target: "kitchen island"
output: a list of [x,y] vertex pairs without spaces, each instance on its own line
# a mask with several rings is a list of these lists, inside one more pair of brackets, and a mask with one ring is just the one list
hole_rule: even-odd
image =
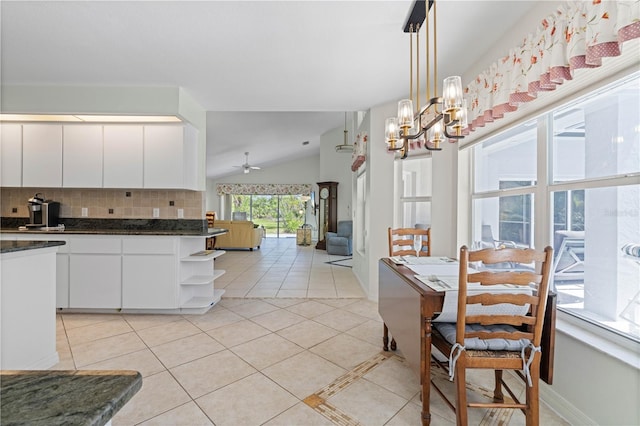
[[55,318],[56,288],[56,251],[66,242],[58,241],[0,241],[1,280],[0,295],[0,317],[1,325],[0,348],[0,369],[44,369],[55,365],[59,359],[56,348],[56,322]]
[[58,425],[74,426],[76,425],[99,426],[110,424],[110,420],[138,391],[142,385],[142,378],[139,372],[127,370],[77,371],[52,371],[0,371],[0,424],[5,425],[53,426]]
[[63,241],[67,244],[57,255],[56,292],[56,308],[65,312],[200,314],[206,312],[219,301],[224,291],[214,288],[214,281],[225,272],[214,268],[214,259],[225,253],[221,250],[204,250],[206,238],[227,233],[225,229],[213,228],[201,230],[181,229],[149,229],[144,226],[136,226],[138,221],[130,226],[119,227],[107,226],[111,222],[92,223],[95,227],[66,229],[62,231],[21,231],[3,229],[0,237],[4,240],[42,239]]

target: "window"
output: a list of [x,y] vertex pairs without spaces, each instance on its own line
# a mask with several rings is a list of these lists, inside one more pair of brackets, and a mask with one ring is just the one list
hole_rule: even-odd
[[559,308],[573,315],[640,340],[640,259],[625,254],[621,249],[627,244],[640,244],[640,187],[632,175],[640,173],[640,79],[636,76],[591,94],[588,98],[573,103],[550,113],[552,137],[550,141],[551,165],[550,189],[553,220],[552,239],[555,252],[553,279],[558,298]]
[[534,123],[528,122],[473,147],[473,157],[474,175],[473,214],[472,235],[474,248],[481,248],[505,246],[514,247],[531,247],[533,242],[533,223],[534,193],[537,180],[536,128]]
[[398,203],[400,211],[398,212],[400,227],[407,227],[412,228],[417,225],[430,226],[431,222],[432,171],[432,157],[419,157],[395,161],[396,171],[399,175],[399,186],[400,202]]
[[305,204],[300,195],[257,195],[232,195],[232,220],[242,220],[241,218],[246,217],[244,220],[251,220],[256,225],[262,226],[265,230],[265,236],[270,237],[295,237],[296,232],[305,222],[306,215]]
[[[634,74],[616,83],[593,92],[587,96],[478,144],[472,147],[472,235],[474,247],[523,246],[553,245],[552,285],[558,296],[558,309],[588,322],[640,342],[640,259],[623,248],[640,244],[640,75]],[[542,205],[549,206],[548,211],[535,211],[535,195],[546,198]],[[546,228],[535,232],[535,224],[548,224]],[[544,157],[543,153],[548,153],[548,163],[538,166]]]

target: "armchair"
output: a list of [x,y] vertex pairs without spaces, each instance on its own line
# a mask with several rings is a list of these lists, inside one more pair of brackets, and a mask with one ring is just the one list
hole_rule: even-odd
[[338,221],[337,226],[337,232],[327,232],[325,237],[326,239],[326,250],[328,254],[349,256],[352,255],[352,227],[353,223],[350,219],[346,221]]

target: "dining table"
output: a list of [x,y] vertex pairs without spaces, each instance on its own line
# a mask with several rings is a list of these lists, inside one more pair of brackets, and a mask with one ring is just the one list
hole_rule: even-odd
[[[457,294],[457,291],[447,292],[459,273],[459,265],[456,259],[435,256],[416,258],[413,263],[411,258],[382,258],[379,262],[379,296],[378,309],[383,321],[383,351],[399,349],[408,364],[420,379],[422,408],[421,413],[421,425],[429,425],[431,420],[430,405],[432,323],[442,316],[450,317],[449,312],[444,311],[446,294]],[[552,385],[555,336],[556,308],[556,294],[549,292],[545,314],[541,346],[541,379],[547,383]]]

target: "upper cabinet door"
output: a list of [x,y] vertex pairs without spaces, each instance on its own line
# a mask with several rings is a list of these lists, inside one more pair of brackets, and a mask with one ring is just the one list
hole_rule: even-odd
[[62,187],[62,125],[46,124],[25,124],[23,127],[23,174],[22,185],[25,187]]
[[102,187],[103,171],[103,127],[100,125],[65,125],[63,129],[63,187],[78,188],[98,188]]
[[183,158],[184,154],[183,143],[183,126],[171,125],[151,125],[144,127],[144,188],[184,188],[184,179]]
[[22,184],[22,126],[19,124],[0,124],[0,186],[5,187],[20,187]]
[[143,188],[143,126],[139,125],[110,125],[104,127],[104,177],[103,186],[106,188]]

